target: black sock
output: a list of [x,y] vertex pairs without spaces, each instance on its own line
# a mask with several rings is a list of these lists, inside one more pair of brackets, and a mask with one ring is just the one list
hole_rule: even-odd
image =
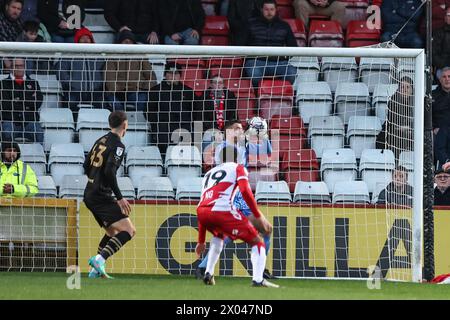
[[101,240],[99,244],[97,254],[100,254],[103,249],[107,244],[108,242],[111,238],[112,237],[109,237],[106,233]]
[[99,254],[106,260],[115,253],[120,250],[120,248],[128,242],[131,238],[130,234],[126,231],[122,231],[115,236],[109,239],[108,243],[106,245]]

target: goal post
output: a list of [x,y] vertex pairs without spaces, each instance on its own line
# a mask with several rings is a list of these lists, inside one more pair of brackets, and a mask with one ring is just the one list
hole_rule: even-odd
[[[270,160],[263,159],[258,151],[255,159],[251,158],[251,132],[240,142],[249,154],[250,180],[261,209],[274,226],[267,265],[276,276],[306,278],[366,278],[371,276],[369,267],[379,267],[383,279],[420,282],[422,278],[423,254],[423,183],[425,58],[423,49],[373,48],[310,48],[135,45],[100,44],[15,43],[5,42],[0,46],[0,58],[6,60],[18,57],[50,62],[49,70],[37,70],[32,78],[39,79],[39,74],[57,81],[54,92],[47,87],[44,96],[56,99],[54,103],[44,102],[39,111],[44,134],[45,169],[40,175],[53,177],[58,198],[78,198],[77,241],[78,263],[85,273],[87,258],[96,252],[102,233],[95,221],[81,201],[83,180],[79,160],[59,161],[53,155],[68,149],[55,149],[65,138],[71,152],[79,151],[84,156],[92,140],[109,129],[95,118],[105,116],[107,112],[95,114],[86,109],[98,110],[94,102],[101,102],[105,111],[112,104],[105,96],[105,84],[91,90],[101,93],[103,101],[78,102],[78,117],[67,126],[61,126],[62,116],[50,117],[54,110],[69,110],[72,88],[64,86],[59,75],[62,60],[87,60],[105,63],[116,61],[150,61],[156,87],[141,90],[147,95],[143,102],[146,106],[143,112],[129,109],[132,104],[125,98],[124,107],[131,116],[125,161],[119,175],[131,185],[128,197],[134,204],[132,217],[138,235],[107,263],[110,273],[194,274],[199,263],[193,250],[197,237],[195,208],[198,201],[198,181],[213,164],[214,149],[217,130],[208,135],[193,124],[204,114],[207,96],[202,95],[208,88],[213,75],[219,75],[235,96],[237,117],[244,125],[249,117],[260,116],[268,122],[267,138],[271,142]],[[219,274],[246,276],[251,270],[248,248],[240,243],[231,243],[223,252],[218,268]],[[180,98],[159,88],[164,79],[165,66],[170,61],[178,61],[182,69],[181,82],[191,89],[182,89]],[[278,57],[287,57],[286,68],[256,85],[245,61],[255,58],[261,60],[266,72],[270,61],[283,61]],[[161,103],[181,105],[192,98],[190,123],[183,123],[183,114],[174,119],[174,113],[159,110]],[[408,184],[391,192],[387,189],[398,170],[404,173]],[[143,155],[130,147],[136,144],[149,154]],[[384,190],[386,202],[382,204],[376,200]],[[151,81],[140,73],[134,81]],[[199,122],[208,121],[220,126],[219,121],[201,118]],[[99,70],[106,82],[106,66]],[[125,82],[131,82],[131,72],[127,72]],[[178,124],[177,130],[172,130],[170,121]],[[410,86],[412,93],[399,92]],[[66,176],[77,176],[76,184]],[[220,102],[212,102],[213,108],[219,108]]]

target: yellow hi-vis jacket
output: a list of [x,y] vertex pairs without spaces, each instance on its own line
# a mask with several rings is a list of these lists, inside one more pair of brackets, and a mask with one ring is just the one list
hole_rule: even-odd
[[[38,186],[36,174],[33,170],[28,164],[24,164],[21,160],[16,160],[9,168],[2,162],[0,162],[0,195],[6,197],[18,197],[16,198],[30,197],[34,196],[38,191]],[[14,188],[14,192],[11,194],[3,194],[3,188],[5,184],[12,184]]]

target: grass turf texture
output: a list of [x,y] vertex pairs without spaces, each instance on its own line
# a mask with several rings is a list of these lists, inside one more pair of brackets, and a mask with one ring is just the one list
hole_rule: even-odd
[[288,300],[295,299],[450,299],[450,285],[445,285],[381,282],[381,290],[368,290],[365,281],[347,281],[284,279],[273,280],[282,287],[278,289],[268,288],[254,288],[250,286],[250,278],[216,277],[216,286],[206,286],[200,281],[193,277],[181,276],[163,276],[129,275],[117,274],[113,280],[101,279],[89,279],[85,273],[81,276],[81,290],[70,290],[66,288],[67,273],[0,273],[0,299],[136,299],[189,300],[216,299],[220,300],[229,299]]

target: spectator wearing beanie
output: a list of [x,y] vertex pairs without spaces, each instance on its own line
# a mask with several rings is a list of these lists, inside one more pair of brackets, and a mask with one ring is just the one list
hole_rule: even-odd
[[[133,105],[133,111],[145,111],[147,106],[149,89],[156,85],[156,77],[152,69],[148,59],[134,59],[122,60],[108,60],[105,69],[105,75],[106,99],[110,102],[112,111],[124,111],[126,105]],[[118,44],[136,44],[136,40],[134,34],[130,31],[124,30],[118,34]]]

